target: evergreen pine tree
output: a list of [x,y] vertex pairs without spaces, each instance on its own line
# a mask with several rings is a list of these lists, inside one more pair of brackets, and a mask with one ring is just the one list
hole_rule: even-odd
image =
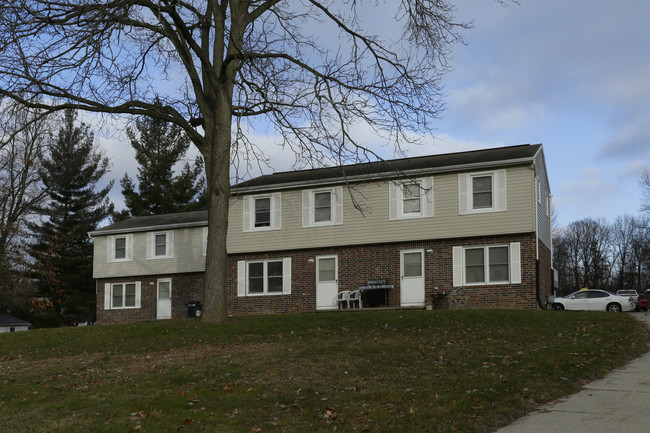
[[133,181],[126,173],[120,182],[125,200],[126,210],[114,215],[114,220],[121,220],[129,217],[205,209],[206,203],[205,181],[202,175],[202,160],[199,156],[192,165],[186,161],[179,174],[175,175],[174,168],[185,155],[190,145],[189,141],[180,128],[158,119],[144,117],[136,121],[136,130],[128,129],[127,134],[136,153],[136,159],[139,165],[137,177],[138,192]]
[[96,149],[93,135],[86,124],[76,125],[76,111],[66,109],[61,129],[48,147],[48,154],[42,162],[42,175],[48,198],[39,210],[42,217],[42,223],[29,225],[35,241],[31,248],[30,253],[34,260],[34,275],[37,281],[39,292],[50,299],[58,311],[74,320],[89,320],[94,317],[95,305],[95,283],[92,277],[93,244],[86,234],[98,227],[99,223],[110,215],[113,209],[107,197],[113,182],[99,191],[95,190],[100,179],[108,172],[109,160]]

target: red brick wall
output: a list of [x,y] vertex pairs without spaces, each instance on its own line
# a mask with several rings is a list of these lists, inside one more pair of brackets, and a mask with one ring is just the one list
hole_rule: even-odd
[[[126,323],[149,320],[156,320],[157,314],[157,279],[162,278],[172,278],[172,317],[187,317],[188,302],[200,301],[204,283],[204,273],[193,273],[191,274],[178,274],[154,276],[148,276],[98,280],[97,295],[97,322],[102,324],[113,323]],[[141,282],[141,309],[122,309],[104,310],[104,292],[106,283],[119,283],[122,282]]]
[[[448,294],[452,287],[452,247],[457,246],[521,242],[522,284],[489,285],[464,287],[469,299],[468,308],[517,308],[536,309],[536,259],[534,234],[505,236],[381,245],[373,245],[259,254],[235,255],[229,257],[229,275],[237,275],[237,261],[275,259],[292,257],[292,293],[288,295],[271,295],[263,297],[237,297],[237,278],[229,278],[228,297],[229,315],[313,311],[316,307],[315,290],[316,264],[308,261],[319,255],[337,254],[339,262],[339,289],[344,290],[355,289],[373,279],[386,279],[388,284],[394,284],[396,288],[390,291],[389,307],[400,307],[400,250],[421,248],[432,251],[425,254],[425,287],[426,299],[431,299],[435,293]],[[443,301],[439,306],[445,307],[444,297],[439,298]]]
[[[516,242],[521,242],[521,284],[488,285],[464,287],[469,299],[467,308],[500,308],[537,309],[536,292],[536,251],[535,234],[516,235],[361,246],[257,254],[231,255],[228,260],[228,313],[232,315],[314,311],[316,307],[316,263],[309,260],[321,255],[337,254],[339,263],[339,289],[344,290],[355,289],[373,279],[386,279],[388,284],[394,284],[395,288],[390,291],[388,307],[400,307],[400,250],[421,248],[425,251],[425,292],[427,301],[435,299],[434,306],[446,309],[446,296],[452,288],[452,250],[453,246],[486,245]],[[172,278],[172,304],[174,317],[186,317],[188,302],[199,300],[204,281],[204,274],[188,274],[105,280],[99,280],[97,316],[98,323],[119,323],[156,319],[156,278]],[[237,262],[241,260],[278,259],[291,256],[292,262],[292,294],[243,297],[237,296]],[[114,310],[104,311],[104,283],[142,281],[142,308],[135,310]],[[550,292],[550,251],[540,242],[540,283],[544,288],[543,293]],[[544,293],[542,299],[547,299]]]

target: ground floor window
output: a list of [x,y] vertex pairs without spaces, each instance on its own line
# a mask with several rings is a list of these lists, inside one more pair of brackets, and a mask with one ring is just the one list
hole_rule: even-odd
[[117,309],[140,308],[141,290],[141,282],[125,282],[123,283],[107,283],[105,286],[105,309]]
[[478,284],[492,284],[509,283],[516,284],[521,283],[520,243],[514,242],[506,245],[492,245],[457,247],[453,248],[454,273],[453,278],[455,286]]
[[286,294],[291,293],[291,258],[274,259],[254,261],[238,261],[238,296],[244,296]]

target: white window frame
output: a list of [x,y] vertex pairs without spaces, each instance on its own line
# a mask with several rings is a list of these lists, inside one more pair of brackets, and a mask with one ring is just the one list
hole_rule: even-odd
[[[128,281],[130,282],[108,283],[105,284],[104,296],[105,300],[104,307],[105,310],[141,309],[141,282],[137,281]],[[124,305],[125,297],[125,292],[126,286],[131,284],[135,285],[135,298],[133,306],[113,306],[113,295],[115,290],[119,287],[121,291],[123,303]]]
[[[238,267],[237,292],[239,297],[244,297],[248,296],[252,297],[261,296],[274,296],[291,294],[291,258],[286,257],[284,258],[259,260],[239,261],[237,262]],[[264,263],[264,287],[262,293],[249,293],[249,265],[256,263]],[[282,262],[282,290],[275,292],[268,292],[268,263],[272,262]]]
[[552,199],[552,195],[547,193],[546,196],[546,216],[549,217],[551,216]]
[[[343,224],[343,213],[342,198],[343,190],[342,186],[329,187],[307,190],[303,190],[302,195],[302,228],[338,225]],[[315,202],[315,196],[320,193],[330,193],[330,220],[326,221],[316,221]]]
[[[476,286],[493,285],[516,284],[521,284],[521,246],[520,242],[512,242],[508,244],[473,245],[452,247],[453,271],[453,286]],[[498,248],[501,247],[508,247],[508,280],[500,281],[490,281],[490,274],[489,252],[490,248]],[[468,283],[466,276],[466,250],[483,249],[484,253],[484,281]]]
[[[245,196],[243,200],[243,232],[251,232],[275,230],[281,230],[281,195],[280,191],[275,193]],[[255,227],[256,221],[255,203],[257,199],[262,199],[266,198],[270,199],[270,224],[266,226]]]
[[537,175],[535,178],[536,195],[537,203],[541,205],[542,201],[542,198],[541,183],[540,179]]
[[[430,218],[434,216],[434,195],[433,188],[434,182],[433,177],[427,177],[423,178],[418,178],[399,181],[389,181],[389,220],[397,220],[421,218]],[[419,212],[404,212],[404,204],[405,196],[404,192],[406,187],[414,184],[418,184],[420,191],[420,197]]]
[[[167,231],[147,232],[147,260],[160,259],[164,259],[173,258],[174,238],[174,232],[170,230],[171,231]],[[165,255],[156,255],[156,237],[161,235],[165,235]]]
[[[107,262],[127,262],[133,260],[133,234],[125,234],[123,235],[114,235],[108,236],[107,241]],[[115,245],[117,239],[125,239],[125,258],[116,258],[116,250]]]
[[[506,169],[479,172],[465,173],[458,174],[458,188],[459,210],[460,215],[500,212],[507,210],[506,189]],[[473,185],[473,179],[479,177],[486,177],[490,176],[492,180],[492,207],[487,207],[475,208],[473,201],[474,196]]]

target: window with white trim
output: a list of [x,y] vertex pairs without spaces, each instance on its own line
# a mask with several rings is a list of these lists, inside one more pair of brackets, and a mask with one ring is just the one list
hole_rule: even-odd
[[302,227],[312,227],[342,224],[342,194],[343,190],[342,187],[332,187],[309,190],[303,190],[302,195]]
[[487,172],[463,173],[458,175],[459,214],[463,215],[466,214],[506,211],[506,170],[496,170]]
[[124,282],[122,283],[105,283],[105,302],[104,307],[106,310],[113,309],[136,309],[141,307],[141,282]]
[[482,284],[501,284],[506,283],[517,284],[521,283],[521,273],[520,242],[515,242],[504,245],[492,245],[457,247],[453,247],[453,286],[460,286]]
[[125,235],[118,235],[108,236],[107,241],[107,261],[110,262],[132,261],[133,238],[133,234],[127,234]]
[[257,296],[266,295],[291,294],[291,258],[281,258],[279,259],[240,261],[238,263],[238,296]]
[[156,259],[173,258],[173,231],[163,231],[161,232],[151,232],[147,233],[147,259]]
[[539,177],[537,175],[535,178],[536,194],[536,198],[539,205],[540,203],[541,205],[542,201],[541,182]]
[[281,228],[281,192],[255,196],[245,196],[243,200],[243,232],[255,231],[278,230]]
[[434,213],[433,188],[433,177],[410,179],[402,181],[391,181],[389,184],[389,219],[392,220],[433,217]]

